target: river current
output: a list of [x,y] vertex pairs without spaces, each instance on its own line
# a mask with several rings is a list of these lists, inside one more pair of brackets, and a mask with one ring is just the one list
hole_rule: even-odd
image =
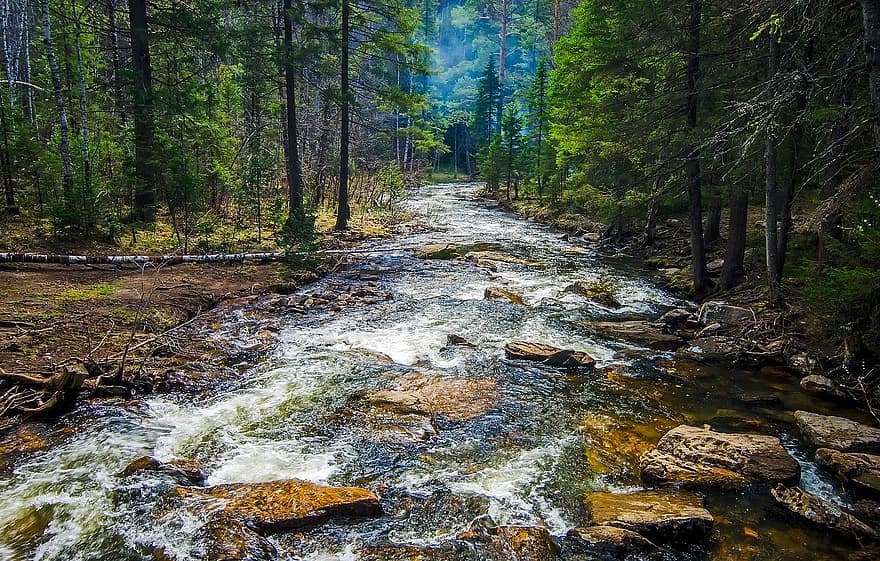
[[[545,525],[557,539],[583,523],[582,494],[595,490],[623,491],[640,488],[628,465],[598,441],[621,427],[655,441],[666,429],[681,423],[727,428],[747,425],[780,437],[803,467],[802,487],[841,504],[849,499],[807,459],[807,448],[800,443],[790,412],[802,407],[829,413],[831,406],[816,406],[798,392],[795,378],[777,369],[741,370],[677,364],[671,355],[591,336],[571,322],[579,320],[653,318],[682,303],[659,287],[627,257],[607,255],[589,243],[501,211],[477,197],[478,184],[445,184],[421,187],[404,204],[431,226],[425,231],[368,244],[345,268],[300,291],[304,298],[344,286],[367,286],[391,295],[382,302],[304,313],[284,313],[271,354],[243,367],[241,383],[205,394],[182,393],[153,396],[137,407],[106,406],[97,411],[73,413],[61,422],[86,426],[53,448],[25,458],[0,478],[0,558],[14,560],[151,560],[157,547],[180,561],[199,557],[198,529],[205,521],[198,513],[164,512],[161,505],[170,481],[154,473],[122,478],[117,474],[131,461],[147,454],[163,460],[195,457],[208,467],[208,485],[298,478],[325,484],[366,486],[380,494],[387,516],[362,522],[332,524],[272,538],[283,559],[357,560],[364,545],[402,544],[423,548],[446,548],[475,523]],[[706,505],[716,518],[714,541],[669,552],[672,559],[846,559],[851,547],[785,517],[764,491],[706,496]],[[415,376],[488,380],[493,383],[492,402],[484,413],[465,419],[436,418],[433,433],[383,439],[352,410],[352,397],[387,388]],[[518,339],[585,351],[598,361],[595,371],[570,371],[506,360],[503,345]],[[541,265],[498,264],[495,271],[465,260],[419,260],[413,250],[438,241],[503,252]],[[611,310],[564,290],[578,280],[612,285],[623,307]],[[500,287],[521,295],[528,306],[483,299],[488,287]],[[446,347],[447,335],[463,336],[476,348]],[[451,547],[448,559],[475,559],[464,549]],[[238,322],[241,316],[231,312],[225,322]],[[774,396],[771,405],[753,396]]]

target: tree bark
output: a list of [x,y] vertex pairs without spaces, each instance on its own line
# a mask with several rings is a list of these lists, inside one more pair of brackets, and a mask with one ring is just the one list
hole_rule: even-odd
[[303,207],[303,187],[301,166],[299,157],[298,140],[298,125],[296,109],[296,71],[293,53],[293,25],[291,15],[292,4],[290,0],[284,0],[283,10],[284,32],[284,67],[286,98],[287,140],[288,144],[287,157],[287,165],[289,200],[289,217],[294,218]]
[[[699,146],[694,142],[687,150],[685,167],[688,179],[688,190],[690,213],[693,291],[700,295],[706,291],[708,277],[703,234],[702,213],[702,193]],[[697,127],[698,94],[700,65],[700,41],[702,10],[701,0],[689,0],[690,17],[688,27],[687,80],[688,90],[686,100],[687,127],[691,135],[695,135]]]
[[[766,136],[765,161],[766,165],[765,202],[766,208],[765,221],[766,266],[771,300],[775,300],[777,296],[780,277],[778,267],[778,206],[779,198],[778,175],[778,156],[777,119],[775,115],[771,115]],[[771,97],[771,111],[776,112],[772,107],[777,91],[775,84],[779,66],[780,50],[778,32],[771,29],[769,36],[769,89]]]
[[720,238],[720,227],[722,208],[722,200],[720,195],[716,194],[710,198],[704,233],[704,242],[707,247],[711,246],[717,242]]
[[67,114],[60,72],[55,55],[52,42],[49,4],[49,0],[41,0],[43,36],[47,59],[49,64],[56,107],[58,115],[61,141],[62,175],[63,196],[65,205],[70,205],[73,189],[73,176],[71,159],[69,130]]
[[723,290],[728,290],[736,285],[738,277],[743,271],[744,256],[747,228],[749,194],[747,190],[739,188],[731,199],[728,237],[723,267],[721,273],[720,283]]
[[146,0],[128,0],[130,15],[130,22],[132,65],[134,72],[133,95],[133,108],[135,159],[135,183],[133,207],[133,218],[137,221],[151,221],[155,220],[156,204],[156,179],[155,127],[154,116],[152,82],[152,69],[147,19]]
[[341,21],[341,54],[340,59],[341,67],[340,92],[341,98],[340,117],[341,121],[340,128],[340,166],[338,200],[337,218],[335,226],[335,230],[343,230],[347,229],[350,216],[348,185],[349,178],[350,104],[349,66],[350,34],[349,20],[350,14],[350,0],[342,0]]
[[77,9],[76,0],[72,1],[75,36],[75,49],[80,88],[80,111],[82,143],[83,185],[79,215],[82,231],[88,234],[92,227],[94,220],[92,209],[92,201],[85,199],[91,196],[91,179],[90,146],[87,91],[86,80],[81,49],[81,26]]
[[862,0],[864,31],[864,48],[870,87],[870,95],[873,106],[874,121],[873,125],[876,146],[880,151],[880,0]]

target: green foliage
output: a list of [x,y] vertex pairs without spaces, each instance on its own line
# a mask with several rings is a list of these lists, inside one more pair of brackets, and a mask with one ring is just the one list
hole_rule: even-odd
[[859,331],[871,331],[875,337],[880,333],[880,268],[854,267],[832,267],[827,269],[822,276],[817,275],[806,280],[803,292],[810,309],[815,313],[814,320],[821,318],[821,325],[813,325],[822,335],[843,335]]
[[318,249],[317,236],[315,226],[315,213],[309,209],[302,207],[288,217],[281,231],[281,244],[291,262],[300,264],[313,262],[316,257],[315,253]]

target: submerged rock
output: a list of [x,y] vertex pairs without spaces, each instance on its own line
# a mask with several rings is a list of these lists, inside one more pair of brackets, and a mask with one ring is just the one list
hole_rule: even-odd
[[358,548],[358,561],[464,561],[470,558],[450,547],[428,547],[419,545],[399,544],[389,544],[385,545],[374,545]]
[[180,459],[163,462],[153,457],[148,456],[144,456],[130,463],[120,474],[121,477],[128,477],[143,472],[154,472],[169,475],[179,482],[195,485],[203,485],[207,477],[203,464],[196,460],[190,460]]
[[606,322],[601,321],[581,322],[574,323],[601,337],[625,341],[657,350],[675,350],[683,344],[683,339],[673,334],[665,333],[665,324],[634,320],[636,321]]
[[462,255],[462,248],[453,243],[437,243],[435,244],[428,244],[415,250],[415,255],[421,259],[438,260],[448,260],[453,259]]
[[504,301],[505,300],[517,305],[525,306],[525,302],[521,296],[513,292],[497,287],[490,287],[485,290],[484,298],[488,300]]
[[624,493],[594,492],[586,495],[584,501],[590,524],[612,526],[636,532],[655,542],[665,542],[706,538],[715,523],[713,517],[703,506],[703,501],[695,495],[672,491],[651,491]]
[[829,378],[819,375],[810,375],[801,379],[799,384],[802,391],[809,394],[829,399],[845,401],[850,399],[850,396],[835,382]]
[[242,523],[232,519],[221,517],[210,521],[201,529],[199,533],[204,541],[206,558],[212,561],[274,561],[278,556],[277,550],[271,542]]
[[788,488],[781,484],[770,492],[774,499],[792,513],[809,522],[826,530],[845,538],[856,539],[876,539],[880,536],[876,531],[854,516],[832,503],[797,487]]
[[614,309],[620,309],[622,305],[614,293],[613,288],[603,283],[591,283],[582,281],[578,281],[565,288],[564,293],[576,294],[603,306]]
[[645,554],[659,549],[655,544],[637,532],[612,526],[593,526],[582,528],[575,528],[569,531],[566,536],[566,544],[576,553],[588,553],[616,559],[620,559],[635,554]]
[[506,344],[505,349],[507,358],[514,360],[523,360],[543,363],[550,366],[563,367],[591,367],[595,364],[595,360],[584,352],[572,350],[564,350],[544,344],[520,341],[516,341]]
[[821,448],[816,451],[816,460],[819,465],[831,472],[840,479],[861,489],[880,493],[880,456],[871,454],[842,452],[825,448]]
[[880,429],[859,423],[842,417],[821,415],[804,411],[796,411],[794,417],[805,439],[815,446],[849,452],[854,451],[871,451],[880,450]]
[[513,526],[500,526],[496,527],[472,529],[459,535],[459,539],[484,544],[492,559],[499,561],[515,560],[520,561],[553,561],[558,549],[547,529],[543,527]]
[[585,419],[579,426],[579,432],[584,436],[584,452],[591,472],[597,474],[612,474],[624,476],[632,480],[637,480],[638,464],[641,456],[656,444],[663,433],[676,423],[667,418],[647,418],[640,421],[616,419],[602,414]]
[[490,269],[494,269],[497,263],[513,264],[532,267],[544,266],[542,263],[521,258],[511,255],[496,251],[470,251],[464,256],[465,260],[470,261],[482,266],[488,264]]
[[800,465],[786,451],[777,437],[736,433],[723,433],[685,425],[681,425],[669,431],[660,440],[656,448],[645,453],[639,463],[642,480],[652,485],[675,485],[688,488],[713,488],[736,489],[759,483],[796,482],[800,476]]
[[267,482],[229,484],[206,488],[176,487],[169,492],[169,498],[186,506],[201,509],[207,508],[225,517],[248,525],[262,532],[271,533],[322,523],[332,518],[373,517],[383,515],[378,497],[368,489],[326,486],[295,479]]

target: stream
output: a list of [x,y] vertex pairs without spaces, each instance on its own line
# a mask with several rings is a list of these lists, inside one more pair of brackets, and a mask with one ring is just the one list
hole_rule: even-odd
[[[593,245],[507,213],[476,197],[478,184],[447,184],[422,187],[404,203],[433,229],[368,244],[347,268],[301,290],[300,298],[363,285],[390,295],[382,301],[300,313],[281,312],[272,352],[251,364],[241,365],[243,379],[209,393],[155,395],[136,406],[108,404],[74,412],[60,422],[75,428],[73,435],[50,449],[24,458],[0,476],[0,560],[150,560],[159,545],[174,560],[199,558],[198,531],[205,517],[182,511],[168,516],[162,499],[172,485],[166,477],[148,471],[125,479],[118,475],[133,459],[150,454],[160,459],[193,458],[206,464],[209,485],[297,478],[325,484],[368,487],[381,497],[386,516],[364,521],[334,523],[271,537],[283,560],[363,560],[362,548],[396,544],[446,552],[435,559],[478,560],[477,554],[456,545],[456,536],[484,520],[497,525],[545,525],[557,539],[584,522],[582,494],[597,490],[625,491],[641,488],[632,459],[676,424],[711,425],[719,430],[750,430],[778,436],[803,467],[802,488],[843,504],[850,498],[811,462],[790,414],[800,408],[834,414],[834,405],[816,403],[798,390],[797,379],[781,369],[742,370],[678,363],[672,355],[590,336],[572,320],[654,318],[680,304],[631,259],[602,253]],[[857,549],[787,517],[764,490],[706,495],[706,506],[716,519],[713,541],[670,551],[667,557],[680,560],[845,559]],[[477,411],[440,412],[431,424],[394,425],[371,416],[356,397],[405,385],[462,380],[479,381],[480,398],[468,401]],[[565,370],[505,359],[503,345],[518,339],[585,351],[597,360],[596,370]],[[542,265],[498,264],[497,271],[463,260],[422,260],[412,250],[438,241],[498,251]],[[614,285],[622,307],[613,311],[564,290],[576,280]],[[488,287],[501,287],[523,296],[528,306],[483,299]],[[446,347],[449,334],[465,337],[474,347]],[[231,329],[247,310],[237,310],[224,320]],[[559,558],[588,559],[563,553]]]

